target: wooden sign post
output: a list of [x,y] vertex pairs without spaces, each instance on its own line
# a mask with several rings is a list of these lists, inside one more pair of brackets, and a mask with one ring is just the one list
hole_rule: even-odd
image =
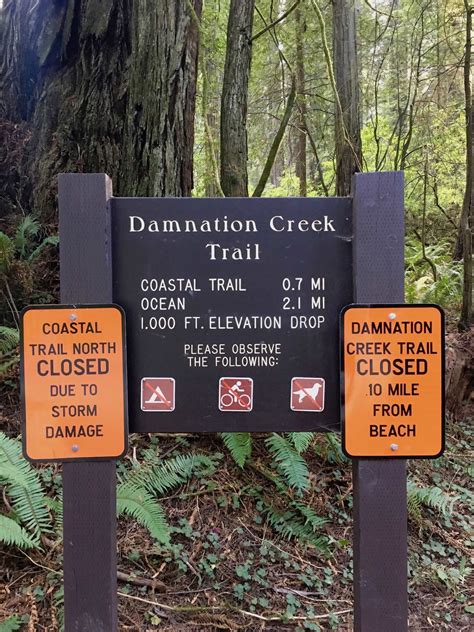
[[[117,561],[116,538],[116,465],[114,460],[106,461],[67,462],[63,463],[63,488],[64,524],[63,528],[65,632],[115,632],[117,628]],[[104,174],[60,174],[59,180],[60,279],[61,301],[68,304],[112,303],[112,273],[109,200],[112,195],[111,180]]]
[[[376,173],[355,175],[353,198],[259,199],[176,199],[112,198],[110,180],[103,174],[60,175],[59,188],[61,255],[61,300],[66,303],[119,303],[127,315],[131,431],[328,431],[339,430],[338,313],[348,303],[404,303],[404,226],[403,173]],[[407,543],[406,460],[357,458],[353,460],[354,498],[354,632],[407,632]],[[115,462],[64,463],[64,567],[66,632],[113,631],[117,630]]]
[[[406,461],[393,459],[375,460],[353,459],[354,506],[353,511],[354,632],[406,632],[408,628],[407,555],[407,514]],[[354,178],[353,205],[353,221],[354,303],[402,303],[404,299],[404,215],[403,174],[399,172],[356,174]]]

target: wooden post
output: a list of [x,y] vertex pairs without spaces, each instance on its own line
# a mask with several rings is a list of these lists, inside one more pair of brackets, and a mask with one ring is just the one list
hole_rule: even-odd
[[[79,462],[63,463],[63,490],[64,524],[63,528],[65,625],[65,632],[113,632],[117,630],[116,493],[115,461]],[[109,200],[112,195],[111,180],[104,174],[60,174],[59,179],[60,284],[62,302],[73,304],[112,303],[112,275]]]
[[[406,460],[373,460],[353,459],[354,511],[354,632],[406,632],[408,623],[407,580],[407,529]],[[403,173],[398,172],[355,174],[353,200],[354,200],[353,229],[355,238],[353,255],[354,271],[354,295],[356,303],[404,303],[404,220]]]

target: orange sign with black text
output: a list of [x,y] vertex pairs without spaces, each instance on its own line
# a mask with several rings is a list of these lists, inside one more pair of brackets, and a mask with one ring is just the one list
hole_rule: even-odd
[[444,314],[437,305],[351,305],[344,309],[341,316],[343,449],[349,457],[371,458],[392,457],[409,458],[436,457],[442,454],[444,447]]
[[124,316],[122,309],[116,305],[98,306],[61,306],[28,307],[22,314],[21,362],[22,366],[23,438],[23,453],[29,459],[35,461],[57,461],[91,459],[113,459],[121,456],[126,452],[128,434],[127,415]]

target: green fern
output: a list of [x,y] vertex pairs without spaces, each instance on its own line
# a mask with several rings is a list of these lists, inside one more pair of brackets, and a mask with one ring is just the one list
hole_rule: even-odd
[[409,481],[408,486],[407,505],[409,515],[415,519],[421,519],[421,506],[424,505],[443,514],[448,514],[452,512],[454,502],[457,500],[457,496],[451,497],[439,487],[428,487],[422,488],[418,486],[413,482]]
[[281,472],[289,486],[301,492],[309,487],[309,473],[307,465],[303,458],[289,442],[286,438],[276,433],[272,433],[265,441],[268,448],[275,460],[277,468]]
[[128,482],[120,484],[117,488],[117,515],[127,514],[135,519],[146,528],[155,539],[165,545],[169,545],[170,539],[170,529],[163,510],[150,493],[142,487]]
[[14,257],[15,247],[13,242],[11,238],[7,235],[4,232],[0,231],[0,274],[6,275],[10,267]]
[[127,473],[126,482],[145,488],[150,493],[154,493],[162,495],[183,484],[197,471],[203,468],[208,468],[213,466],[213,459],[205,455],[179,455],[161,462],[158,456],[152,449],[145,454],[145,458],[142,464],[137,465]]
[[252,439],[251,434],[246,432],[235,433],[228,432],[219,434],[235,462],[242,468],[250,457],[252,452]]
[[19,225],[15,233],[14,242],[16,249],[20,253],[21,258],[25,258],[26,252],[32,241],[38,234],[40,229],[40,222],[30,215],[26,215]]
[[287,434],[298,453],[301,454],[307,450],[313,439],[316,433],[313,432],[292,432]]
[[59,243],[59,236],[55,235],[54,236],[50,236],[44,239],[33,251],[28,258],[28,262],[31,263],[35,260],[44,248],[44,247],[48,245],[57,246]]
[[7,494],[11,501],[15,516],[27,529],[33,542],[38,546],[40,545],[40,537],[42,533],[50,531],[50,517],[47,507],[47,499],[44,493],[38,474],[22,456],[20,442],[10,438],[0,431],[0,483],[6,485]]
[[330,521],[326,518],[317,515],[311,507],[302,503],[296,501],[291,504],[295,508],[300,512],[305,519],[305,525],[310,526],[314,533]]
[[16,632],[21,629],[23,623],[21,618],[17,615],[13,615],[6,620],[0,623],[0,632]]
[[301,541],[312,545],[324,552],[328,551],[328,540],[326,536],[317,535],[312,526],[304,517],[302,517],[295,511],[288,510],[284,512],[280,512],[271,505],[264,503],[263,512],[272,528],[281,535],[284,539],[297,539]]
[[8,545],[15,545],[21,548],[38,548],[38,543],[31,538],[25,529],[12,519],[4,515],[0,514],[0,541]]
[[135,463],[133,467],[122,475],[122,480],[117,489],[117,507],[118,515],[125,513],[133,517],[150,531],[153,537],[163,544],[168,545],[170,540],[170,529],[163,510],[156,498],[185,483],[196,472],[204,473],[215,468],[215,460],[219,455],[208,456],[204,455],[178,455],[162,462],[153,447],[145,452],[142,463]]
[[18,329],[4,326],[0,326],[0,354],[6,355],[14,351],[19,344],[19,338],[20,338]]
[[349,463],[349,459],[343,453],[341,445],[341,438],[339,434],[335,433],[326,433],[321,436],[321,441],[316,444],[316,451],[328,464],[340,465],[344,463]]
[[5,375],[11,368],[19,363],[19,355],[18,351],[19,339],[19,333],[17,329],[0,325],[0,376]]

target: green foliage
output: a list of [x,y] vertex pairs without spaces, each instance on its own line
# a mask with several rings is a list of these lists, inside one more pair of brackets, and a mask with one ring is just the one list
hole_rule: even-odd
[[297,492],[301,492],[309,487],[309,473],[307,465],[305,461],[298,451],[294,448],[286,438],[276,433],[272,433],[265,441],[270,452],[274,457],[277,468],[283,475],[289,486],[294,488]]
[[7,274],[15,258],[21,261],[26,261],[29,263],[33,263],[43,249],[48,245],[57,246],[59,242],[59,236],[50,236],[45,238],[38,243],[38,238],[41,231],[41,223],[31,215],[26,215],[20,222],[13,236],[9,236],[0,230],[0,273]]
[[279,510],[271,503],[261,500],[261,510],[268,522],[273,528],[278,533],[285,539],[297,539],[305,543],[310,544],[323,552],[328,551],[328,538],[317,534],[321,527],[328,521],[315,515],[308,506],[298,503],[291,503],[288,509],[284,511]]
[[252,438],[250,433],[232,433],[220,433],[220,436],[223,440],[225,445],[231,454],[236,463],[242,468],[251,456],[252,450]]
[[39,547],[41,534],[50,531],[50,515],[47,508],[47,501],[37,471],[22,457],[21,448],[19,441],[7,437],[4,433],[0,432],[0,484],[4,485],[8,496],[11,502],[13,511],[13,518],[27,529],[29,537],[35,546]]
[[0,514],[0,541],[8,545],[15,545],[21,548],[38,548],[38,542],[34,541],[29,535],[27,531],[11,518]]
[[340,433],[326,433],[321,435],[316,447],[316,451],[328,464],[340,465],[344,463],[348,463],[349,459],[344,454],[342,450]]
[[408,238],[405,252],[406,270],[406,298],[408,303],[436,303],[446,307],[454,307],[459,305],[461,301],[463,274],[461,262],[453,262],[451,252],[452,248],[450,244],[443,240],[434,245],[428,245],[425,249],[425,258],[423,257],[422,246],[418,240]]
[[59,236],[54,236],[54,235],[45,238],[32,252],[28,257],[28,262],[31,263],[37,258],[44,248],[48,245],[55,246],[59,245]]
[[421,488],[413,482],[409,480],[408,487],[408,493],[407,497],[408,511],[411,516],[416,519],[421,519],[421,506],[424,505],[440,513],[446,514],[452,511],[454,502],[457,500],[457,496],[450,496],[440,488],[435,486]]
[[151,448],[145,451],[143,462],[139,463],[135,461],[133,467],[125,471],[121,476],[122,480],[117,489],[117,515],[128,514],[149,530],[151,534],[157,541],[166,546],[170,545],[170,528],[163,510],[157,498],[183,484],[198,472],[203,472],[213,467],[216,457],[212,458],[205,455],[178,455],[162,462],[155,449]]
[[292,432],[288,433],[288,437],[293,444],[298,453],[301,454],[307,450],[314,438],[315,434],[314,432]]
[[19,363],[18,344],[19,346],[19,333],[18,329],[4,326],[0,326],[0,376],[5,375],[11,368]]
[[15,247],[12,239],[7,235],[4,232],[0,231],[0,274],[4,276],[7,272],[12,262],[15,250]]
[[17,615],[13,615],[6,620],[0,623],[0,632],[15,632],[21,629],[23,622],[21,618]]
[[190,454],[180,455],[161,461],[153,447],[145,452],[142,464],[135,463],[133,469],[129,470],[125,480],[134,485],[144,487],[150,494],[155,494],[162,495],[183,484],[190,479],[193,474],[199,471],[213,466],[214,459],[205,455]]
[[142,486],[128,482],[118,485],[117,490],[117,515],[128,514],[149,530],[150,534],[161,543],[165,545],[169,545],[170,537],[170,529],[162,508],[156,501],[152,495]]
[[14,236],[14,245],[21,258],[26,258],[27,251],[40,231],[40,224],[38,220],[27,214],[20,223]]

